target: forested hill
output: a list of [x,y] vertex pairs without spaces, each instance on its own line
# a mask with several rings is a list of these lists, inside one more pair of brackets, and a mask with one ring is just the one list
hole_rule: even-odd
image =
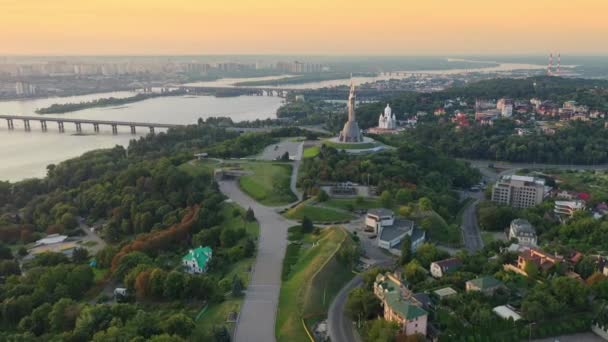
[[572,78],[540,76],[523,79],[501,78],[481,81],[469,84],[454,87],[441,91],[429,93],[405,92],[376,103],[364,104],[357,108],[357,117],[360,125],[363,129],[377,126],[378,116],[389,102],[398,119],[402,120],[406,118],[404,114],[414,115],[418,111],[424,111],[430,114],[436,109],[442,107],[446,100],[459,98],[465,100],[470,107],[476,99],[498,99],[504,97],[516,99],[525,99],[538,98],[542,100],[551,100],[557,103],[573,100],[590,108],[608,111],[608,81]]

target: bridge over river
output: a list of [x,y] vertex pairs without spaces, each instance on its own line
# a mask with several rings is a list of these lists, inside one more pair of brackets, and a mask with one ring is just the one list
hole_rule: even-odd
[[156,128],[160,128],[165,129],[179,127],[185,125],[157,123],[149,123],[122,121],[93,120],[89,119],[61,118],[54,118],[42,116],[31,116],[9,115],[0,115],[0,120],[5,119],[9,130],[15,130],[14,121],[22,121],[25,131],[31,131],[31,121],[36,121],[40,123],[40,127],[43,132],[45,132],[49,129],[47,123],[52,122],[57,124],[58,129],[61,133],[65,132],[65,123],[74,124],[78,133],[82,133],[83,130],[82,125],[92,125],[94,132],[99,133],[101,125],[107,126],[111,126],[113,134],[118,134],[118,127],[121,126],[130,128],[131,134],[136,134],[136,128],[141,127],[148,128],[151,133],[154,133]]

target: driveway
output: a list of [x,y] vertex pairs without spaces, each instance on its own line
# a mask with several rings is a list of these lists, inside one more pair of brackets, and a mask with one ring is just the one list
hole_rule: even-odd
[[263,206],[243,193],[235,181],[220,181],[219,186],[221,191],[234,202],[244,208],[252,208],[260,226],[260,235],[256,260],[253,268],[251,281],[246,291],[245,299],[239,317],[235,333],[235,341],[275,341],[275,324],[281,281],[282,262],[287,244],[287,229],[297,223],[286,219],[277,213],[275,208]]

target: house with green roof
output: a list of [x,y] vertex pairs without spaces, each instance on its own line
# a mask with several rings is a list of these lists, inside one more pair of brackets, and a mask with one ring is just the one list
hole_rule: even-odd
[[492,276],[485,276],[473,279],[466,282],[465,286],[467,292],[474,291],[479,291],[485,293],[483,294],[491,295],[498,289],[504,286],[501,281]]
[[212,258],[212,248],[207,246],[205,247],[200,246],[190,250],[182,259],[182,263],[184,268],[186,272],[199,274],[207,272],[208,265]]
[[427,329],[428,313],[423,307],[423,303],[418,299],[417,294],[413,294],[403,283],[396,274],[389,273],[378,275],[374,284],[374,293],[380,300],[382,304],[384,312],[384,319],[398,323],[402,331],[406,335],[410,335],[419,334],[426,335]]

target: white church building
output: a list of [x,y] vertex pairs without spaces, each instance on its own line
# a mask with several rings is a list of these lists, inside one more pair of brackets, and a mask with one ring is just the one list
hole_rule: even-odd
[[391,134],[400,131],[396,117],[388,103],[383,113],[380,114],[378,121],[378,126],[373,128],[368,129],[368,132],[374,134]]
[[385,109],[384,108],[384,113],[381,114],[379,118],[378,128],[383,129],[388,129],[393,130],[397,128],[397,121],[395,116],[392,112],[392,110],[389,104],[388,103]]

